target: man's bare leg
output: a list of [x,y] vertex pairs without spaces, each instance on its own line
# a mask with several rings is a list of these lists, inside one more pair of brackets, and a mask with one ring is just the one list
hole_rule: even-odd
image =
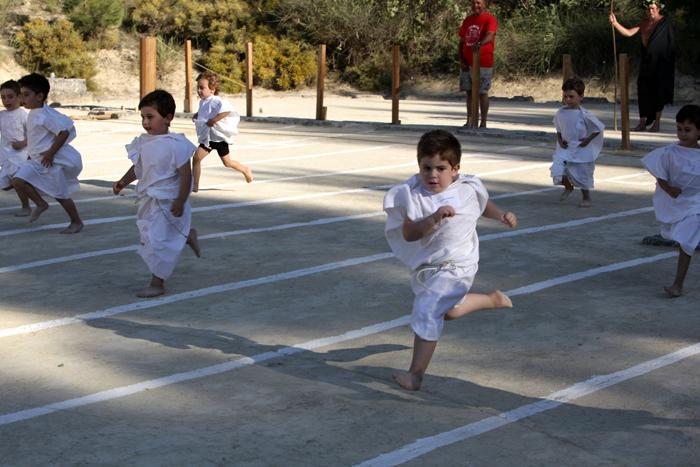
[[672,298],[680,297],[682,294],[682,290],[687,271],[688,271],[691,260],[691,256],[687,255],[683,250],[679,248],[679,256],[678,258],[676,275],[672,285],[663,287],[667,294]]
[[196,229],[192,228],[189,233],[186,243],[193,251],[198,259],[201,255],[200,247],[198,241],[198,235]]
[[655,118],[655,119],[652,125],[648,130],[650,132],[659,132],[660,130],[660,121],[662,112],[660,111],[656,113]]
[[136,296],[140,298],[150,298],[162,295],[165,293],[164,280],[154,275],[153,274],[148,287],[137,293]]
[[247,183],[251,183],[253,180],[253,173],[251,169],[247,166],[233,159],[227,154],[221,158],[222,163],[227,167],[235,170],[243,174]]
[[646,128],[646,118],[644,117],[640,117],[638,125],[631,130],[634,131],[644,131]]
[[17,193],[23,193],[35,203],[36,207],[32,210],[29,222],[32,223],[39,219],[42,213],[48,209],[49,207],[48,203],[44,200],[33,186],[21,179],[15,178],[13,181],[13,185]]
[[199,188],[199,183],[201,175],[201,163],[204,158],[210,153],[199,146],[196,151],[192,161],[193,183],[193,192],[198,192]]
[[590,190],[588,190],[582,189],[582,200],[579,204],[579,207],[591,207],[592,205],[591,199],[590,196]]
[[69,198],[65,199],[60,199],[56,198],[57,202],[61,205],[69,216],[70,220],[69,226],[61,231],[59,232],[62,234],[72,234],[80,232],[84,226],[82,221],[78,213],[77,208],[73,200]]
[[480,128],[487,128],[487,119],[489,108],[490,103],[489,102],[489,98],[488,94],[480,94],[480,110],[481,114],[480,115],[481,119]]
[[399,374],[392,375],[392,379],[400,386],[405,389],[411,391],[416,391],[420,389],[424,375],[430,362],[438,341],[427,341],[422,339],[417,335],[414,336],[414,345],[412,361],[408,372]]
[[496,290],[488,294],[482,294],[470,293],[466,294],[462,302],[446,313],[445,320],[453,320],[476,311],[499,308],[512,308],[512,302],[509,297],[499,290]]

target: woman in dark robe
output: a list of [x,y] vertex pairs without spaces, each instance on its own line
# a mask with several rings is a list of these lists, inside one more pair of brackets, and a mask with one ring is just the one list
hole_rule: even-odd
[[643,0],[648,17],[629,29],[619,24],[614,14],[610,13],[610,20],[615,29],[621,34],[628,37],[635,35],[639,31],[641,38],[641,56],[637,83],[640,120],[634,131],[645,131],[646,127],[650,125],[649,132],[659,132],[661,115],[664,105],[673,103],[675,72],[675,34],[671,21],[660,13],[665,6],[657,0]]

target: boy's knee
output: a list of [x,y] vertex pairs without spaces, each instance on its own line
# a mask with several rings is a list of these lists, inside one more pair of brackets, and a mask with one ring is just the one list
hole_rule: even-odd
[[17,190],[23,190],[26,186],[26,182],[23,180],[18,178],[14,178],[13,180],[12,178],[12,184],[16,191]]

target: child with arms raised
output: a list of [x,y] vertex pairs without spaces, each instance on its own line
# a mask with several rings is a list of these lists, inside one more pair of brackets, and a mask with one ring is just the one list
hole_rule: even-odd
[[200,99],[199,108],[193,119],[195,123],[199,146],[193,159],[194,187],[193,191],[198,192],[201,173],[201,162],[212,150],[216,150],[224,166],[231,168],[243,174],[247,183],[253,182],[252,170],[247,166],[231,158],[229,145],[233,144],[233,137],[238,134],[239,115],[227,101],[218,96],[220,83],[218,75],[212,72],[204,72],[197,77],[197,93]]
[[71,119],[48,106],[46,102],[50,88],[48,80],[39,74],[33,73],[22,77],[19,81],[24,108],[30,109],[27,119],[27,153],[29,158],[14,175],[13,184],[17,192],[28,196],[36,205],[31,214],[30,222],[36,221],[49,206],[39,193],[40,191],[56,199],[69,216],[70,224],[60,232],[67,235],[82,231],[83,224],[76,207],[70,195],[81,188],[77,177],[82,170],[82,161],[80,153],[69,144],[76,136],[75,128]]
[[582,192],[582,200],[578,206],[583,207],[591,207],[590,190],[594,185],[593,175],[595,168],[595,161],[598,157],[603,147],[603,134],[604,126],[602,122],[581,106],[585,89],[583,81],[577,78],[572,78],[565,81],[562,87],[564,106],[559,109],[555,115],[554,122],[557,133],[557,145],[550,170],[555,185],[564,185],[564,190],[560,196],[560,201],[564,201],[573,191],[574,187],[580,187]]
[[384,198],[384,206],[387,216],[385,233],[389,244],[396,257],[409,267],[412,273],[411,284],[415,297],[412,314],[411,325],[415,335],[412,361],[408,373],[393,376],[400,386],[408,390],[418,390],[443,328],[443,322],[480,310],[512,307],[511,300],[498,289],[488,294],[469,293],[478,267],[479,253],[476,223],[481,216],[498,220],[511,228],[517,225],[516,216],[510,212],[505,212],[488,199],[488,193],[479,179],[469,175],[458,175],[462,148],[454,135],[442,130],[434,130],[423,135],[418,143],[417,154],[419,173],[391,189]]
[[680,109],[676,116],[678,143],[654,150],[643,158],[642,162],[647,169],[657,180],[653,201],[656,218],[661,224],[661,236],[679,243],[679,254],[676,273],[673,284],[663,288],[670,297],[681,297],[685,278],[694,251],[700,242],[700,147],[697,142],[700,137],[700,105],[686,105]]
[[[18,82],[11,80],[0,84],[0,97],[5,110],[0,111],[0,189],[7,191],[13,189],[12,178],[27,159],[26,145],[27,147],[26,130],[27,112],[21,108],[20,87]],[[18,217],[25,217],[31,214],[28,196],[23,192],[17,192],[21,205],[21,209],[14,214]]]
[[142,98],[139,104],[143,127],[147,133],[135,138],[126,148],[133,165],[120,180],[113,183],[113,191],[116,195],[135,180],[139,180],[136,189],[139,202],[137,221],[141,245],[138,251],[152,273],[150,284],[136,296],[146,298],[162,295],[165,291],[164,282],[172,274],[180,254],[185,244],[189,245],[199,258],[200,254],[196,230],[191,227],[191,207],[188,199],[192,184],[190,160],[196,148],[183,134],[169,132],[169,126],[175,114],[175,103],[172,95],[162,90],[155,90]]

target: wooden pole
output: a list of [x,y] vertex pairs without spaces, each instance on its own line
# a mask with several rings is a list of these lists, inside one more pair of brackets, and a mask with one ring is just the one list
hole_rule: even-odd
[[569,54],[564,54],[562,60],[562,82],[566,81],[566,80],[574,77],[573,65],[571,55]]
[[472,128],[477,128],[479,120],[480,82],[480,52],[478,51],[472,53],[472,64],[470,72],[471,74],[471,96],[469,117],[471,117],[467,125]]
[[[618,86],[618,66],[617,55],[616,38],[615,27],[611,22],[612,37],[613,45],[614,67],[614,88],[613,111],[613,126],[615,131],[618,131],[617,110]],[[610,7],[610,14],[612,15],[614,12],[614,0],[612,0]]]
[[317,85],[317,94],[316,117],[317,120],[325,120],[326,114],[326,109],[323,105],[326,64],[326,45],[324,44],[319,46],[318,56]]
[[185,40],[185,88],[184,111],[188,113],[192,111],[192,84],[193,80],[192,73],[192,49],[191,40]]
[[629,105],[629,62],[627,54],[620,54],[619,59],[619,74],[620,80],[619,87],[620,93],[621,125],[622,129],[621,136],[622,149],[628,150],[631,149],[630,136]]
[[156,88],[156,37],[142,37],[140,40],[140,96],[143,97]]
[[400,81],[400,49],[398,45],[393,45],[392,50],[392,124],[400,124],[401,122],[399,118],[399,103]]
[[253,46],[252,42],[247,42],[246,47],[246,114],[249,118],[253,116]]

